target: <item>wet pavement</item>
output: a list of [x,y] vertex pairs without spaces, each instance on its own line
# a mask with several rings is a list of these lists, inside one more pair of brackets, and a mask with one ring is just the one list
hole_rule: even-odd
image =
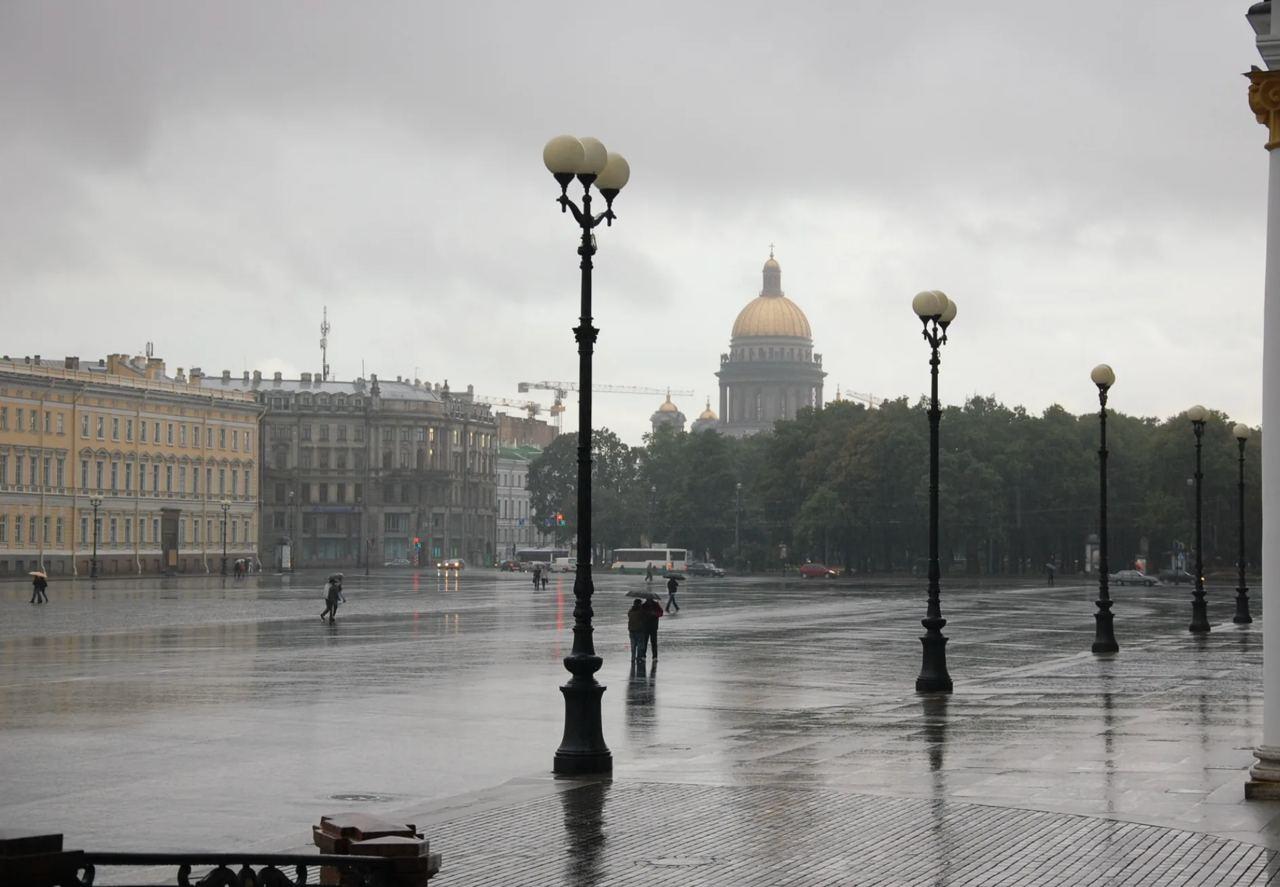
[[471,569],[459,578],[402,572],[350,577],[337,626],[321,624],[321,576],[53,583],[48,606],[29,606],[26,586],[0,584],[0,825],[62,831],[73,848],[145,850],[301,847],[321,814],[355,810],[416,822],[445,856],[438,884],[779,884],[1266,883],[1280,842],[1280,804],[1242,801],[1251,747],[1261,737],[1261,624],[1233,627],[1231,589],[1210,588],[1211,635],[1191,637],[1188,588],[1116,589],[1118,657],[1092,657],[1094,589],[1083,585],[984,587],[944,582],[943,604],[954,695],[934,698],[914,694],[924,600],[922,583],[694,579],[681,591],[682,612],[662,620],[659,665],[632,676],[626,660],[625,593],[642,579],[598,577],[596,649],[604,656],[604,730],[616,762],[613,782],[556,780],[547,772],[563,726],[561,659],[572,644],[572,576],[560,574],[535,594],[526,576]]

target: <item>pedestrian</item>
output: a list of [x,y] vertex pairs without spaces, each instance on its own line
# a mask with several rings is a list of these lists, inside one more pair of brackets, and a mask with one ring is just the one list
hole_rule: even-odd
[[645,624],[647,639],[652,648],[653,660],[656,664],[658,656],[657,640],[659,620],[663,615],[663,607],[657,599],[651,599],[646,601],[642,608],[648,617]]
[[43,573],[35,573],[33,576],[33,593],[30,603],[35,604],[42,603],[46,603],[48,600],[46,591],[47,587],[47,581]]
[[654,574],[652,563],[646,565],[645,579],[647,583],[652,583]]
[[331,624],[335,622],[337,606],[342,599],[340,582],[336,576],[331,576],[326,585],[325,592],[326,607],[321,616],[322,622],[326,620]]
[[673,609],[678,612],[680,608],[676,600],[675,596],[678,590],[678,581],[674,575],[668,577],[667,587],[668,595],[665,610],[669,614]]
[[539,589],[541,582],[541,566],[535,566],[533,573],[532,580],[535,591]]
[[549,581],[548,574],[550,571],[548,568],[548,570],[541,572],[541,587],[544,591],[547,587]]
[[1054,586],[1055,584],[1056,565],[1053,561],[1048,561],[1045,566],[1047,577],[1047,586]]
[[643,667],[645,660],[645,655],[647,644],[647,629],[650,616],[645,612],[641,600],[637,597],[628,613],[628,629],[631,646],[631,660],[633,664]]

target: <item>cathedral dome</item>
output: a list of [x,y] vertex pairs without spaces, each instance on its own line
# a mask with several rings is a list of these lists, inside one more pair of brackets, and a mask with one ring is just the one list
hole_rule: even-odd
[[803,311],[783,294],[780,281],[781,275],[780,265],[773,256],[772,251],[763,268],[764,285],[761,294],[741,310],[732,328],[732,337],[780,337],[812,339],[810,325]]
[[674,413],[679,412],[678,407],[671,401],[669,393],[666,399],[657,410],[661,413]]
[[703,412],[699,415],[698,420],[718,421],[717,415],[710,407],[710,399],[708,398],[706,407]]

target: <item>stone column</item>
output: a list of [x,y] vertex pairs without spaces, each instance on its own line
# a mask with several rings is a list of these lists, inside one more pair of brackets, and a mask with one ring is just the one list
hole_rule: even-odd
[[[1244,790],[1247,799],[1280,800],[1280,599],[1273,600],[1280,592],[1280,431],[1262,437],[1262,496],[1263,514],[1261,532],[1263,616],[1264,637],[1274,642],[1264,644],[1264,721],[1262,743],[1254,752],[1257,759]],[[1249,103],[1259,122],[1268,127],[1267,148],[1269,152],[1263,356],[1263,429],[1271,430],[1280,425],[1280,150],[1280,100],[1280,71],[1260,71],[1255,68],[1249,75]],[[1265,35],[1259,34],[1260,49]]]

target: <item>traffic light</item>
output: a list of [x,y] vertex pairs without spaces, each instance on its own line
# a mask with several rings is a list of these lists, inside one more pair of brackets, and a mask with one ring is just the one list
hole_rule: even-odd
[[557,513],[555,517],[557,526],[565,526],[565,519],[563,513]]

